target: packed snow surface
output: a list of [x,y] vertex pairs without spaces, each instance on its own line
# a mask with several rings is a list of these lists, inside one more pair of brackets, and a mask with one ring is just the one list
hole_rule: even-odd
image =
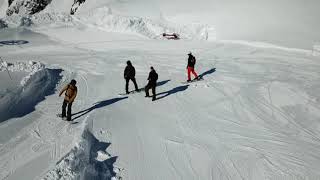
[[[7,73],[28,72],[22,76],[33,73],[26,82],[12,93],[5,93],[0,102],[0,178],[5,180],[28,179],[60,180],[121,179],[147,180],[151,179],[186,180],[202,179],[263,180],[271,179],[316,180],[320,178],[320,94],[320,57],[315,53],[319,47],[313,46],[313,50],[290,49],[264,43],[241,41],[203,41],[203,37],[210,37],[211,25],[187,23],[176,17],[177,24],[164,13],[160,19],[140,15],[136,16],[138,4],[161,9],[168,5],[152,6],[152,3],[140,0],[133,4],[128,1],[97,1],[99,8],[90,3],[83,3],[75,17],[55,10],[60,4],[50,4],[48,10],[32,16],[16,15],[4,18],[10,28],[0,30],[0,54],[4,61],[1,65],[1,86],[12,81]],[[150,66],[153,66],[159,75],[156,102],[144,96],[144,92],[123,95],[125,83],[123,72],[127,60],[131,60],[136,69],[136,78],[140,89],[146,85]],[[63,121],[55,115],[60,113],[63,97],[58,97],[59,90],[72,79],[77,79],[78,96],[73,104],[72,122]],[[191,51],[197,59],[195,70],[204,80],[185,85],[187,54]],[[157,37],[162,30],[178,31],[186,36],[180,40],[165,40]],[[180,13],[183,3],[175,11]],[[133,83],[128,87],[133,90]]]

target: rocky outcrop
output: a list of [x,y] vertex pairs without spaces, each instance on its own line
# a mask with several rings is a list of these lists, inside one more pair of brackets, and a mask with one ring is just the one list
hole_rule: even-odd
[[70,13],[72,15],[75,13],[80,6],[81,4],[85,2],[85,0],[74,0],[74,3],[71,8]]
[[16,14],[31,15],[39,12],[43,10],[52,0],[8,0],[9,6],[6,12],[7,16],[11,16],[12,14]]
[[9,7],[11,5],[14,0],[8,0]]
[[[10,16],[14,14],[27,15],[31,15],[39,12],[46,8],[47,5],[51,3],[52,0],[8,0],[8,4],[9,6],[6,12],[6,16]],[[70,6],[70,14],[73,15],[78,9],[85,1],[86,0],[75,0],[71,8]]]

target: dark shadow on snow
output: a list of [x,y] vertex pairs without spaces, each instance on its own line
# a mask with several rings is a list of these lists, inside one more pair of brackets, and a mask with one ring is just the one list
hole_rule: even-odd
[[[88,179],[101,180],[110,179],[116,175],[116,174],[113,169],[114,168],[114,164],[116,161],[118,157],[117,156],[111,157],[111,155],[105,150],[112,144],[110,143],[100,141],[87,129],[82,135],[83,139],[84,139],[88,142],[89,148],[88,146],[89,152],[89,167],[85,167],[84,171],[83,172],[83,179]],[[107,159],[102,161],[98,161],[96,158],[98,155],[99,150],[100,151],[106,153],[110,158]]]
[[[112,144],[110,143],[101,141],[86,127],[81,136],[81,140],[78,144],[78,146],[74,147],[71,151],[61,158],[57,163],[57,169],[54,170],[54,172],[61,172],[62,174],[70,172],[76,172],[72,179],[98,180],[110,180],[117,175],[114,170],[114,165],[119,156],[112,156],[107,152],[107,148]],[[67,163],[70,169],[66,169],[64,166],[58,166],[61,164],[65,164]],[[100,154],[104,155],[98,158]],[[48,175],[52,174],[49,171]],[[46,179],[50,176],[48,176],[44,179]]]
[[160,86],[161,86],[169,82],[171,80],[165,80],[163,81],[157,82],[157,87]]
[[[182,85],[184,86],[179,86],[172,89],[168,91],[157,94],[157,100],[161,99],[173,94],[184,91],[188,88],[189,85]],[[160,97],[158,97],[159,96],[160,94]]]
[[72,115],[72,116],[79,115],[75,117],[71,120],[73,120],[77,119],[85,115],[93,110],[105,107],[106,106],[113,104],[117,102],[128,98],[129,97],[123,97],[119,98],[113,98],[108,100],[100,101],[96,103],[91,107],[86,109],[73,114]]
[[29,41],[23,40],[9,40],[5,41],[0,41],[0,46],[9,45],[7,46],[17,45],[21,45],[29,43]]
[[25,87],[20,87],[1,98],[0,107],[0,122],[3,122],[12,118],[17,118],[22,117],[34,111],[37,104],[45,99],[45,97],[54,94],[56,89],[56,85],[58,84],[62,77],[61,75],[62,69],[45,69],[35,73],[28,81]]
[[[170,81],[172,80],[165,80],[157,82],[157,87],[160,86],[161,86],[169,82]],[[141,92],[145,90],[145,87],[141,88],[139,88],[140,93]],[[130,91],[128,92],[131,93],[135,92],[135,90],[134,90]]]
[[202,78],[207,75],[214,73],[216,70],[216,68],[213,68],[200,74],[199,77]]

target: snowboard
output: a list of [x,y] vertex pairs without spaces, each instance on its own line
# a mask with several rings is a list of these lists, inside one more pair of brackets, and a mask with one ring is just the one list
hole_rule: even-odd
[[200,75],[198,79],[194,79],[190,81],[183,81],[182,84],[187,84],[200,81],[204,80],[202,76],[201,78]]

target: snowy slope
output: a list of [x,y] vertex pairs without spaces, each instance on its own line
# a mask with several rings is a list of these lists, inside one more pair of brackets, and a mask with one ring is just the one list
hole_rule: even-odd
[[8,1],[1,1],[0,4],[0,17],[4,17],[6,14],[5,15],[6,10],[8,7]]
[[[226,1],[218,0],[209,0],[189,1],[177,0],[173,1],[163,0],[124,0],[120,1],[116,0],[92,0],[84,2],[78,9],[77,14],[85,13],[93,9],[107,6],[112,8],[113,13],[125,16],[133,16],[151,19],[156,19],[163,18],[171,22],[185,25],[194,24],[206,25],[210,27],[214,27],[215,39],[224,40],[238,40],[264,42],[275,44],[292,48],[300,48],[310,50],[316,44],[320,43],[320,36],[318,32],[320,31],[320,26],[318,22],[319,13],[318,8],[320,4],[319,0],[310,0],[306,2],[299,0],[284,0],[280,2],[275,0],[261,0],[257,1],[241,0],[243,1],[233,0]],[[53,0],[44,11],[69,13],[73,3],[72,0]],[[0,15],[5,13],[5,9],[0,8]]]
[[[160,9],[163,13],[169,5],[160,4],[155,7],[153,1],[105,1],[105,6],[93,10],[94,4],[83,4],[75,16],[68,15],[68,11],[56,11],[54,1],[51,9],[30,17],[31,26],[20,26],[21,15],[4,18],[11,28],[0,30],[0,40],[22,40],[27,43],[5,43],[0,46],[0,54],[7,63],[17,64],[23,61],[25,65],[30,60],[43,63],[45,68],[34,74],[28,81],[29,88],[12,97],[19,99],[25,97],[38,100],[23,107],[15,106],[19,110],[29,107],[28,113],[21,116],[11,113],[0,125],[0,179],[12,180],[17,179],[44,179],[48,180],[69,179],[184,179],[232,179],[236,180],[277,179],[318,179],[320,160],[319,150],[320,142],[320,93],[320,58],[313,51],[290,49],[263,43],[231,41],[202,41],[196,27],[182,28],[189,24],[178,18],[179,24],[175,25],[165,13],[161,16],[154,9]],[[146,85],[149,67],[153,66],[159,74],[159,82],[156,102],[144,97],[144,92],[124,96],[118,94],[124,92],[123,70],[128,59],[132,61],[136,69],[136,77],[140,88]],[[58,91],[72,79],[77,79],[79,94],[73,106],[73,123],[62,121],[55,115],[61,111],[62,98],[58,98]],[[189,51],[193,52],[197,59],[196,70],[205,80],[189,84],[182,84],[186,79],[186,58]],[[170,41],[157,38],[156,34],[171,28],[189,35],[179,41]],[[138,6],[144,4],[155,8],[136,17]],[[7,100],[0,108],[8,109],[13,101]],[[2,76],[0,82],[10,82],[9,76]],[[197,4],[187,2],[184,7],[188,9]],[[183,14],[180,6],[175,13]],[[201,23],[201,27],[211,27]],[[128,12],[120,11],[127,8]],[[54,70],[52,74],[47,72]]]

